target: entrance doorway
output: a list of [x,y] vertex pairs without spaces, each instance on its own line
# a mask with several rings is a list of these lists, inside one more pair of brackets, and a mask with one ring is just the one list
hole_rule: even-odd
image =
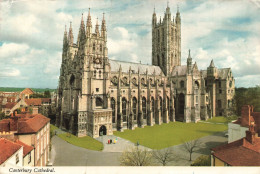
[[106,135],[107,133],[107,131],[106,126],[102,125],[99,130],[99,136]]

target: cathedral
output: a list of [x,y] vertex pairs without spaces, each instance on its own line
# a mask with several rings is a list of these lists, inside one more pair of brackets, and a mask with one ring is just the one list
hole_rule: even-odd
[[77,41],[75,43],[71,23],[68,33],[65,28],[63,43],[62,62],[60,69],[60,73],[58,90],[56,124],[58,127],[63,128],[78,136],[85,136],[98,137],[102,135],[112,135],[115,130],[122,131],[125,129],[135,129],[136,127],[153,126],[153,125],[178,121],[185,122],[196,122],[200,120],[206,120],[212,117],[231,114],[234,94],[235,90],[235,81],[230,68],[226,68],[220,69],[215,66],[213,60],[209,63],[207,70],[199,70],[197,64],[193,62],[190,51],[187,54],[187,60],[185,65],[181,65],[181,18],[179,10],[177,10],[176,16],[172,18],[169,6],[167,6],[163,19],[158,20],[155,11],[152,16],[152,65],[148,65],[124,61],[112,60],[108,58],[107,37],[106,21],[104,15],[100,27],[97,20],[93,33],[92,30],[92,23],[90,9],[88,13],[86,25],[82,16],[78,34]]

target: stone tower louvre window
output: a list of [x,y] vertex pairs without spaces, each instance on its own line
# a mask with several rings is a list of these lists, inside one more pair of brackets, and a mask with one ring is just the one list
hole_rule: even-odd
[[100,52],[102,52],[102,44],[100,44]]
[[127,101],[124,97],[122,100],[122,110],[123,122],[126,122],[127,115],[126,104],[127,106]]
[[101,74],[102,74],[100,69],[99,72],[99,78],[101,78]]
[[96,78],[96,70],[94,70],[94,78]]
[[99,97],[97,97],[96,100],[96,107],[101,108],[103,107],[103,100]]
[[146,119],[146,99],[144,96],[142,99],[142,107],[143,115],[143,119]]
[[95,47],[95,43],[93,43],[93,50],[94,52],[96,48]]

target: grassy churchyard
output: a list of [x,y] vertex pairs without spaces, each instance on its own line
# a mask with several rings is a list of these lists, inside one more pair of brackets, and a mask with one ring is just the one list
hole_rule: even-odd
[[90,150],[101,151],[103,150],[103,144],[100,142],[96,140],[95,139],[88,136],[82,137],[78,137],[73,135],[69,133],[61,133],[63,134],[58,134],[58,138],[59,137],[64,140],[71,144],[72,144],[79,147],[85,148]]
[[143,128],[135,128],[135,130],[125,130],[122,132],[115,131],[113,135],[129,140],[134,143],[140,142],[138,144],[148,147],[152,149],[160,149],[180,144],[184,142],[199,138],[219,132],[222,132],[228,129],[227,124],[223,123],[224,118],[217,118],[221,120],[216,120],[210,121],[215,122],[221,121],[223,124],[213,124],[201,122],[195,123],[172,122],[168,123],[169,124],[163,123],[162,125],[146,126]]

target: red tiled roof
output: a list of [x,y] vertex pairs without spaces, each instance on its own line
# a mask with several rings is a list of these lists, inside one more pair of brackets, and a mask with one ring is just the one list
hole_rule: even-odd
[[24,157],[35,148],[33,147],[28,145],[18,140],[14,142],[22,146],[23,146],[23,157]]
[[41,98],[32,98],[30,99],[25,99],[25,101],[27,104],[27,105],[31,106],[29,105],[39,106],[43,103],[42,102]]
[[12,109],[17,103],[18,102],[9,102],[8,104],[7,102],[5,106],[4,104],[4,108]]
[[22,146],[6,139],[2,138],[0,138],[0,164],[4,163],[8,158],[9,158],[22,147]]
[[51,99],[49,98],[41,98],[42,102],[51,102]]
[[34,91],[33,90],[29,88],[25,88],[20,94],[20,95],[23,94],[34,94]]
[[[37,132],[47,124],[50,120],[50,119],[40,114],[36,114],[32,115],[33,114],[28,115],[24,114],[19,114],[18,125],[17,135],[18,134],[24,134],[31,133],[35,133]],[[0,132],[5,131],[7,132],[10,131],[10,127],[11,123],[15,120],[9,119],[5,119],[0,121]]]
[[216,147],[211,149],[213,152],[214,150],[213,155],[223,161],[232,166],[260,166],[260,141],[259,141],[254,144],[252,144],[245,139],[247,138],[242,138],[242,139],[235,141],[231,143]]

